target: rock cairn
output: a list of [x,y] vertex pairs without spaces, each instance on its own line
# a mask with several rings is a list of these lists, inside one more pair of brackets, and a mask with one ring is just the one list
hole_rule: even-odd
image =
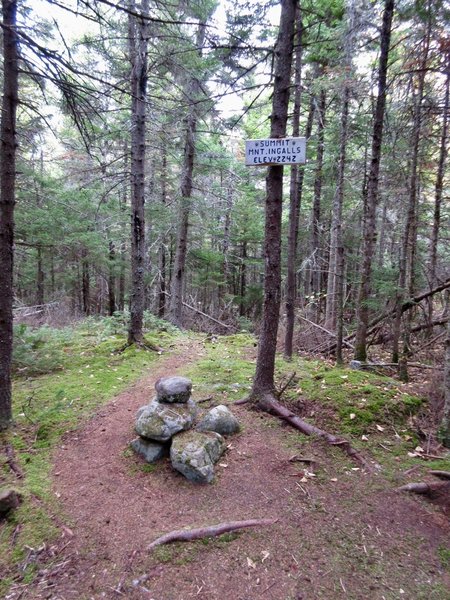
[[139,409],[136,416],[135,429],[139,437],[131,442],[131,448],[149,463],[154,463],[164,457],[169,455],[174,468],[185,476],[190,481],[198,483],[210,483],[214,478],[214,466],[225,450],[225,441],[223,436],[238,432],[240,428],[238,421],[226,406],[221,405],[203,413],[191,397],[192,383],[188,378],[175,376],[160,379],[155,383],[156,397]]

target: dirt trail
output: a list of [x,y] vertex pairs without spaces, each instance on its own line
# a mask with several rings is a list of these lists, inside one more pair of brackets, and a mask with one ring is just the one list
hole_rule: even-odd
[[[255,600],[261,598],[276,600],[312,600],[317,598],[394,599],[445,598],[445,586],[449,583],[435,554],[449,533],[443,517],[421,502],[392,492],[385,480],[369,478],[335,452],[315,441],[300,449],[297,434],[270,417],[250,412],[245,406],[232,409],[244,425],[242,433],[228,440],[231,446],[218,467],[217,482],[208,486],[193,486],[164,462],[152,472],[144,472],[141,460],[125,451],[133,435],[132,426],[136,409],[152,398],[155,379],[182,371],[202,350],[189,341],[179,354],[162,359],[147,376],[115,399],[79,430],[66,437],[54,460],[54,492],[60,497],[70,530],[62,530],[60,549],[47,573],[42,573],[35,584],[22,591],[21,598],[46,598],[56,600],[115,598],[167,600],[203,599],[208,600]],[[275,517],[279,521],[271,527],[247,531],[219,540],[162,547],[149,556],[145,551],[146,545],[165,532],[184,527],[196,527],[230,520]],[[287,459],[299,449],[304,456],[314,453],[320,464],[316,477],[302,482],[304,467]],[[133,579],[148,574],[139,588],[132,585]]]

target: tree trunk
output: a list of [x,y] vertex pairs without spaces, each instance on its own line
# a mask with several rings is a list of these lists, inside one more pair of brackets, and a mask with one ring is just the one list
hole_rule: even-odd
[[[437,250],[439,235],[441,216],[441,211],[445,165],[448,151],[447,149],[450,85],[450,67],[447,72],[443,113],[443,117],[441,139],[438,166],[435,185],[435,197],[432,232],[430,245],[429,266],[429,283],[431,289],[437,284],[436,272],[437,264]],[[433,319],[433,300],[430,298],[428,311],[430,323]],[[446,59],[450,61],[450,52]]]
[[[181,198],[180,202],[179,223],[177,234],[177,244],[171,283],[171,292],[168,315],[169,320],[178,327],[182,327],[183,289],[185,278],[185,267],[187,252],[188,230],[191,200],[193,171],[195,154],[195,143],[198,115],[197,101],[201,91],[199,78],[192,77],[186,95],[191,101],[189,112],[186,122],[184,157],[180,186]],[[206,25],[199,22],[197,34],[196,45],[201,58],[205,37]]]
[[[147,55],[149,29],[148,20],[140,20],[130,13],[129,23],[131,70],[132,118],[131,153],[131,283],[130,306],[130,320],[128,332],[128,344],[143,344],[143,315],[145,303],[145,218],[144,214],[145,192],[146,119]],[[149,11],[148,0],[142,0],[141,7],[142,13],[147,15]]]
[[410,311],[405,319],[403,335],[403,342],[404,348],[401,358],[399,354],[399,340],[402,317],[402,306],[406,292],[412,298],[414,289],[414,265],[416,242],[417,220],[418,174],[419,147],[422,127],[422,112],[426,67],[427,63],[430,37],[430,21],[424,43],[424,49],[418,75],[417,93],[414,99],[414,115],[412,127],[411,152],[411,167],[409,183],[409,191],[408,208],[402,245],[400,261],[396,316],[393,328],[394,335],[392,361],[399,364],[399,376],[401,380],[406,382],[408,378],[406,362],[409,345]]
[[109,315],[112,316],[116,310],[115,287],[115,283],[116,279],[115,274],[115,269],[116,255],[114,242],[110,240],[109,245],[109,265],[108,288],[108,307]]
[[16,24],[17,4],[16,0],[2,0],[3,70],[3,90],[0,132],[0,283],[0,431],[8,428],[12,420],[11,397],[11,366],[13,342],[13,258],[14,236],[14,216],[16,173],[16,111],[18,103],[18,42],[15,30]]
[[[159,270],[158,277],[158,315],[160,318],[164,318],[166,301],[166,236],[163,234],[159,247],[158,266]],[[163,136],[162,166],[161,177],[161,200],[162,210],[165,210],[167,198],[167,141],[165,136]]]
[[320,319],[320,297],[322,277],[321,235],[321,205],[324,150],[325,116],[326,108],[326,93],[324,89],[321,89],[320,94],[319,104],[317,112],[317,152],[314,185],[314,195],[312,212],[311,235],[311,251],[312,261],[310,290],[314,298],[312,305],[311,320],[318,323]]
[[[284,357],[289,360],[292,358],[295,315],[296,287],[296,265],[299,219],[301,199],[300,173],[303,177],[303,167],[298,165],[291,166],[288,247],[286,290],[286,329],[284,349]],[[296,51],[295,55],[294,102],[292,121],[292,137],[299,137],[299,126],[301,102],[301,79],[302,57],[302,33],[303,27],[300,7],[297,5],[296,18]]]
[[43,268],[42,259],[42,247],[37,245],[37,267],[36,290],[36,305],[44,305],[44,286],[45,276]]
[[247,255],[247,241],[244,240],[242,244],[241,260],[240,271],[239,294],[240,298],[239,313],[240,316],[246,316],[246,304],[245,300],[246,288],[246,273],[247,267],[246,263]]
[[[255,376],[253,384],[252,395],[255,400],[275,391],[274,376],[275,360],[280,304],[281,272],[281,225],[283,182],[283,166],[268,166],[266,181],[265,242],[264,246],[265,260],[263,315]],[[276,62],[270,133],[271,138],[281,138],[285,136],[288,111],[291,68],[295,19],[296,0],[282,0],[279,34],[275,50]]]
[[445,447],[450,448],[450,320],[447,325],[447,335],[446,344],[445,365],[444,388],[444,408],[441,429],[441,434],[442,442]]
[[342,211],[344,192],[344,181],[348,132],[348,121],[350,98],[350,84],[346,81],[344,85],[341,119],[341,128],[337,185],[333,200],[331,229],[330,236],[330,255],[328,273],[325,326],[330,330],[334,331],[336,327],[337,315],[337,287],[342,276],[338,271],[338,265],[343,265],[343,261],[338,261],[338,250],[342,244],[341,240],[342,236]]
[[82,268],[82,306],[83,312],[86,316],[90,316],[90,276],[89,263],[86,257],[88,252],[83,251]]
[[381,42],[378,77],[378,93],[375,112],[372,137],[372,151],[370,168],[367,185],[367,197],[364,209],[362,265],[357,307],[357,327],[355,347],[355,360],[367,361],[367,332],[369,320],[369,308],[368,304],[371,293],[372,267],[376,238],[376,210],[378,202],[378,189],[382,139],[386,98],[386,86],[391,29],[394,10],[394,0],[385,0],[385,6],[381,34]]

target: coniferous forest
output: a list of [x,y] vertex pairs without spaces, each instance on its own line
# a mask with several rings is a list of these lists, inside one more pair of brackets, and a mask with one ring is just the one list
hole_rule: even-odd
[[[425,482],[422,493],[448,516],[448,477],[445,449],[450,447],[450,217],[449,189],[450,5],[446,0],[72,0],[2,0],[0,82],[2,87],[0,166],[0,429],[5,450],[2,466],[8,486],[12,477],[26,483],[0,531],[0,545],[21,556],[0,561],[5,571],[5,598],[50,598],[28,584],[45,568],[59,578],[58,555],[36,529],[37,513],[61,527],[47,500],[53,452],[65,435],[146,372],[179,348],[186,361],[197,357],[186,373],[209,402],[217,391],[250,415],[278,416],[295,436],[311,436],[309,455],[321,444],[320,457],[301,463],[304,488],[316,483],[314,467],[328,453],[366,473],[378,470],[388,460],[391,486],[414,485],[394,475],[396,457],[404,474],[424,465],[441,474],[445,483]],[[365,595],[338,570],[334,582],[313,587],[305,596],[263,578],[262,586],[272,598],[395,598],[406,591],[408,598],[445,597],[445,577],[430,592],[406,579],[392,590],[397,573]],[[306,137],[306,163],[245,165],[245,141]],[[107,597],[151,598],[149,578],[127,587],[125,573]],[[233,592],[217,584],[203,598],[257,598],[256,587]],[[155,597],[173,600],[191,596],[181,587]],[[450,558],[437,533],[433,542],[442,564]],[[248,556],[247,571],[254,576],[256,556]],[[101,598],[99,589],[85,589],[86,598]],[[318,504],[325,500],[306,492],[302,498]],[[399,519],[399,530],[410,531],[406,516]],[[48,465],[37,475],[40,451]],[[380,436],[367,455],[370,434]],[[68,588],[56,588],[68,598],[75,598]],[[32,515],[21,521],[24,504]],[[24,535],[20,552],[13,544]],[[130,553],[125,571],[132,572]],[[423,560],[432,569],[434,557]],[[211,550],[220,555],[219,541]]]

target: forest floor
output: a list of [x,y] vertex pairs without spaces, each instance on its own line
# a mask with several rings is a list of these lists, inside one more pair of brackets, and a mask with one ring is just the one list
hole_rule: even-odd
[[[31,581],[16,581],[5,596],[7,600],[31,599],[76,600],[115,598],[167,600],[205,599],[240,600],[386,599],[447,599],[450,585],[449,521],[444,507],[431,505],[421,498],[395,491],[403,482],[428,480],[429,465],[419,457],[407,456],[404,437],[396,450],[400,436],[395,427],[369,425],[370,444],[359,443],[365,454],[381,463],[383,468],[379,474],[367,474],[337,448],[302,435],[268,415],[250,410],[246,405],[231,407],[243,426],[241,433],[228,439],[228,449],[217,468],[214,484],[196,487],[173,470],[168,459],[155,466],[145,464],[129,451],[135,411],[152,398],[155,379],[177,373],[194,378],[194,399],[200,400],[213,389],[212,405],[234,401],[245,386],[234,383],[233,394],[207,378],[215,363],[232,371],[234,352],[242,353],[242,361],[254,368],[254,347],[238,347],[204,367],[209,350],[204,340],[188,338],[178,342],[177,350],[153,363],[143,378],[119,394],[76,429],[66,434],[53,456],[51,486],[59,508],[52,514],[58,534],[52,543],[30,549],[27,561],[35,560],[39,567]],[[160,535],[176,529],[199,527],[228,521],[258,518],[276,518],[274,525],[224,535],[215,539],[161,546],[148,554],[146,546]],[[314,459],[314,463],[290,462],[293,455]],[[308,405],[309,415],[315,413],[313,402]]]

